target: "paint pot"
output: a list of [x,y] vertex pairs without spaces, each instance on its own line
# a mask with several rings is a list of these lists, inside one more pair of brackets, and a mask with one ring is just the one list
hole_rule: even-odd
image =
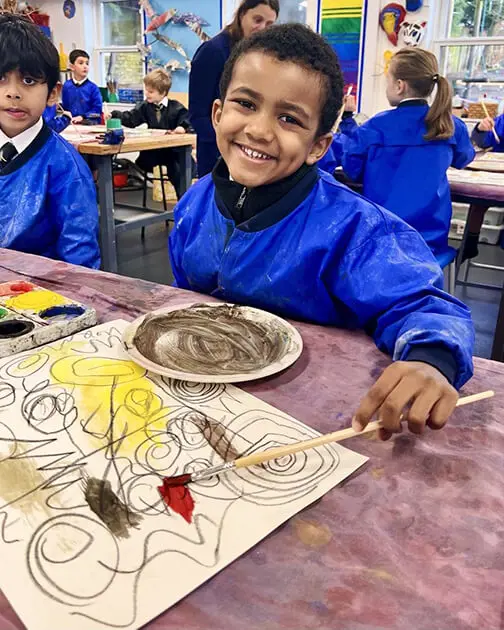
[[9,312],[5,309],[0,308],[0,319],[3,319]]
[[23,293],[28,292],[34,289],[34,285],[30,283],[23,281],[18,281],[20,282],[15,282],[9,285],[10,290],[14,293]]
[[69,320],[84,314],[87,310],[80,305],[72,304],[64,305],[51,307],[44,310],[39,313],[39,317],[44,320],[49,322]]
[[0,323],[0,339],[10,339],[22,336],[32,331],[35,327],[34,323],[29,321],[23,320],[12,319]]

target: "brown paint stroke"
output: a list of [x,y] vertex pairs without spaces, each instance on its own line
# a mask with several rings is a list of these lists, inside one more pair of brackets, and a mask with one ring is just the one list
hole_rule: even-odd
[[[49,516],[51,511],[46,502],[48,494],[42,490],[34,491],[34,489],[44,485],[46,478],[37,468],[35,460],[22,455],[27,449],[19,442],[16,446],[15,456],[4,460],[0,462],[0,497],[6,503],[12,503],[13,507],[20,510],[25,516],[30,524],[35,524],[43,517]],[[54,496],[51,501],[55,501]]]
[[290,346],[284,329],[271,323],[259,323],[248,320],[239,306],[220,305],[214,306],[197,304],[187,308],[161,315],[147,315],[138,328],[133,339],[133,344],[142,355],[152,361],[167,368],[188,373],[211,375],[226,375],[238,373],[247,373],[260,370],[281,359],[286,353]]
[[205,438],[216,453],[226,462],[236,460],[240,455],[232,445],[226,434],[226,428],[223,424],[203,416],[191,417],[191,420],[203,434]]
[[130,511],[126,505],[121,501],[113,491],[109,481],[91,477],[85,479],[85,499],[91,510],[96,514],[115,536],[119,538],[129,538],[129,528],[138,526],[142,520],[141,516]]

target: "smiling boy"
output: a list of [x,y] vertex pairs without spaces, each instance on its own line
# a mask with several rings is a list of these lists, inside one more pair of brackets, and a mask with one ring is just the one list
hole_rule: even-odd
[[317,161],[323,157],[332,140],[331,130],[341,105],[343,82],[337,58],[323,38],[301,25],[278,25],[239,43],[230,56],[221,79],[221,99],[213,105],[213,120],[221,159],[213,171],[189,190],[175,209],[175,226],[170,236],[170,256],[177,286],[209,294],[233,302],[252,305],[290,317],[326,325],[365,329],[373,336],[379,348],[391,354],[396,361],[386,369],[362,401],[353,421],[357,429],[364,427],[376,412],[383,421],[382,438],[401,429],[401,413],[414,433],[421,433],[425,426],[442,428],[458,400],[456,390],[472,376],[473,327],[467,307],[441,290],[443,274],[421,236],[401,220],[358,195],[317,169]]
[[56,48],[36,25],[19,16],[5,14],[0,17],[0,246],[95,268],[100,266],[100,256],[97,238],[98,213],[96,201],[96,192],[89,169],[76,151],[65,141],[44,124],[42,115],[46,107],[56,104],[59,92],[59,60]]

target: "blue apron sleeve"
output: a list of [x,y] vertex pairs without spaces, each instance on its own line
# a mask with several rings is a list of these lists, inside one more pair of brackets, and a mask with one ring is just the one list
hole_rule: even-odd
[[178,203],[174,210],[174,226],[170,233],[168,241],[168,250],[171,267],[174,278],[173,286],[178,288],[191,289],[189,282],[183,270],[182,262],[187,236],[180,215],[179,217],[177,211],[181,205]]
[[455,143],[453,146],[453,157],[452,166],[458,169],[463,169],[474,160],[475,155],[475,151],[473,146],[466,126],[464,122],[457,118],[454,118],[455,130]]
[[367,123],[360,127],[354,128],[349,135],[345,134],[345,138],[341,160],[344,172],[350,179],[356,182],[360,182],[363,178],[370,147],[376,134],[372,130]]
[[51,183],[48,199],[48,205],[58,232],[58,238],[56,248],[58,259],[74,264],[97,269],[100,265],[100,252],[98,242],[98,210],[96,198],[96,190],[91,173],[86,164],[82,163],[81,168],[75,168],[70,177],[65,171]]
[[333,280],[332,295],[347,306],[346,326],[366,329],[373,337],[378,347],[392,355],[394,360],[406,360],[413,349],[425,346],[433,346],[445,348],[455,357],[456,371],[453,384],[458,389],[473,375],[472,356],[474,341],[474,329],[468,308],[455,298],[441,290],[443,278],[442,271],[420,235],[412,230],[403,228],[396,223],[392,223],[388,233],[375,238],[369,238],[361,245],[346,253],[340,261],[334,261],[331,276]]
[[499,146],[504,140],[504,113],[495,119],[495,129],[500,140],[498,144],[492,131],[489,132],[479,131],[477,124],[474,128],[471,137],[472,141],[479,147],[485,149],[490,147],[495,148]]
[[89,108],[84,117],[87,119],[100,119],[102,114],[103,102],[98,86],[93,83],[90,91],[90,95]]

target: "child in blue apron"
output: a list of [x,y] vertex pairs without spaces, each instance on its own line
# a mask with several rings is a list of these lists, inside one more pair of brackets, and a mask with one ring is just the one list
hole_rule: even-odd
[[[396,53],[392,59],[387,77],[387,98],[394,108],[378,114],[353,131],[343,145],[341,160],[344,171],[352,180],[363,183],[363,195],[402,218],[422,235],[436,257],[441,260],[448,250],[448,238],[452,209],[447,170],[450,166],[461,170],[474,159],[475,154],[465,123],[451,115],[451,89],[446,79],[438,73],[437,60],[432,53],[416,48],[405,48]],[[427,100],[435,90],[435,99],[430,107]]]
[[342,102],[343,80],[335,53],[322,37],[300,24],[276,25],[236,45],[226,65],[220,83],[221,99],[214,102],[212,116],[221,158],[213,171],[190,188],[175,208],[174,227],[170,236],[170,257],[176,285],[236,303],[246,304],[317,324],[364,329],[373,336],[378,347],[392,355],[396,362],[387,368],[364,398],[355,416],[355,426],[362,429],[376,412],[382,418],[384,438],[400,430],[402,413],[412,431],[420,433],[426,425],[442,428],[457,401],[456,389],[471,377],[474,333],[469,311],[460,301],[442,291],[442,272],[421,236],[401,219],[355,193],[316,167],[332,143],[332,129]]

